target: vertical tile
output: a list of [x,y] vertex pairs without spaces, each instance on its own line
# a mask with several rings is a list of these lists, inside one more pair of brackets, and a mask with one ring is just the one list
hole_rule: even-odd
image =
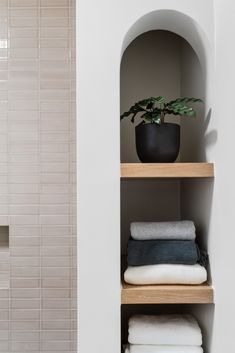
[[75,144],[75,59],[75,29],[74,25],[75,1],[65,0],[0,0],[0,38],[2,45],[0,51],[0,181],[0,223],[10,225],[9,230],[10,235],[9,250],[1,252],[0,267],[0,351],[24,353],[31,352],[52,352],[71,353],[76,350],[75,322],[76,318],[75,298],[76,294],[76,250],[75,207],[76,197],[75,193],[76,173],[75,169],[76,157],[74,152]]

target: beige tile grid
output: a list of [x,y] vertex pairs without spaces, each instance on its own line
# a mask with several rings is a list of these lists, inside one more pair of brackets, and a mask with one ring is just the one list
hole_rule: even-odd
[[[76,351],[76,226],[75,207],[76,203],[75,188],[76,183],[75,128],[75,1],[63,0],[0,0],[0,126],[0,225],[10,224],[10,289],[0,289],[0,352],[68,353]],[[4,257],[0,255],[0,264]]]

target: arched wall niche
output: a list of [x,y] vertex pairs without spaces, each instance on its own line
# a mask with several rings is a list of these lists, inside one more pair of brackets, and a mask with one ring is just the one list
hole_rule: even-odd
[[206,35],[199,25],[194,19],[187,15],[179,11],[166,9],[162,9],[148,13],[137,20],[131,27],[126,34],[123,41],[121,54],[122,56],[126,49],[135,38],[146,32],[153,30],[164,30],[172,32],[177,34],[185,39],[193,48],[197,54],[200,59],[203,68],[206,70],[209,62],[211,61],[211,45]]
[[[171,84],[180,86],[179,90],[175,92],[175,96],[194,96],[204,99],[204,104],[195,106],[198,112],[197,117],[193,122],[186,118],[181,119],[181,153],[179,161],[186,162],[198,162],[207,160],[206,149],[206,141],[205,136],[210,118],[212,82],[213,61],[211,45],[206,35],[194,19],[180,12],[171,10],[159,10],[148,13],[136,21],[128,31],[124,38],[122,46],[121,73],[121,103],[121,112],[129,108],[129,106],[137,100],[147,97],[142,86],[142,95],[136,91],[136,98],[131,93],[129,103],[128,100],[128,92],[125,92],[132,86],[136,88],[138,84],[143,86],[143,81],[138,83],[138,79],[132,80],[130,71],[129,77],[126,68],[132,66],[127,57],[129,52],[133,54],[138,42],[143,44],[143,36],[149,41],[148,33],[166,33],[166,40],[170,40],[171,44],[175,45],[173,37],[182,46],[178,78],[172,79],[178,79],[178,83],[169,81],[169,88]],[[121,158],[122,162],[138,162],[138,158],[135,151],[130,152],[131,147],[126,144],[132,144],[132,150],[135,150],[134,131],[133,126],[128,126],[129,122],[122,120],[121,129]],[[140,73],[143,69],[143,54],[139,61]],[[162,95],[163,93],[158,89],[150,95]],[[138,67],[138,54],[135,58],[135,66]],[[176,98],[171,96],[172,90],[169,91],[169,99]],[[152,79],[156,79],[156,69],[155,74]],[[165,53],[172,55],[169,50]],[[148,95],[149,90],[145,89]],[[141,46],[138,51],[141,52]],[[125,85],[126,89],[122,90]],[[128,151],[125,155],[125,150]]]

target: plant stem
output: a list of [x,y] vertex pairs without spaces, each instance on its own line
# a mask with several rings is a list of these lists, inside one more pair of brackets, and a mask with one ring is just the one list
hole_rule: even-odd
[[161,122],[164,123],[165,121],[165,116],[166,114],[165,109],[167,105],[164,103],[163,108],[161,112]]

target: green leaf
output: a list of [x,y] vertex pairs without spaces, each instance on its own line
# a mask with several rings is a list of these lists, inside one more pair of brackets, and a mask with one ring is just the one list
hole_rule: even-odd
[[124,117],[128,117],[131,113],[129,110],[128,112],[124,112],[121,116],[121,121]]
[[153,109],[154,105],[154,104],[155,103],[151,102],[146,105],[146,109],[149,110]]
[[184,98],[179,98],[169,102],[167,105],[172,105],[174,103],[194,103],[201,102],[201,103],[204,101],[198,98],[188,97],[182,97]]
[[165,114],[171,114],[176,116],[179,115],[178,112],[174,112],[173,110],[167,109],[165,110]]
[[152,112],[153,115],[160,115],[162,110],[159,108],[158,107],[154,108],[154,110]]
[[140,105],[138,102],[137,105],[139,109],[139,111],[146,111],[147,113],[148,109],[145,109],[147,108],[143,105]]
[[145,114],[141,115],[141,118],[143,118],[145,122],[151,122],[152,120],[152,116],[148,113],[143,113]]
[[165,102],[165,98],[163,96],[159,96],[155,98],[153,98],[156,103],[160,103],[161,104]]
[[134,122],[134,119],[137,113],[144,111],[146,110],[144,108],[140,106],[136,103],[135,105],[131,106],[131,109],[130,107],[129,111],[123,113],[120,118],[121,118],[121,120],[125,117],[127,117],[132,114],[133,114],[131,121]]
[[161,117],[159,116],[154,117],[152,118],[152,122],[156,123],[157,124],[161,124]]
[[132,106],[130,108],[127,112],[125,112],[120,116],[121,120],[126,117],[132,116],[130,121],[134,122],[136,115],[141,112],[145,112],[141,117],[147,122],[161,123],[161,116],[164,116],[166,114],[170,114],[184,116],[182,115],[194,117],[196,114],[195,110],[186,104],[191,103],[203,102],[202,100],[197,98],[189,97],[178,98],[167,103],[165,103],[165,99],[162,95],[157,97],[152,97],[141,100],[136,103]]
[[132,123],[134,123],[135,116],[136,116],[138,112],[135,112],[132,117],[131,120]]
[[191,117],[195,117],[196,116],[196,112],[194,110],[192,111],[186,112],[184,115]]
[[135,104],[139,104],[138,105],[146,107],[148,104],[153,103],[154,103],[154,98],[152,97],[145,99],[138,102]]

